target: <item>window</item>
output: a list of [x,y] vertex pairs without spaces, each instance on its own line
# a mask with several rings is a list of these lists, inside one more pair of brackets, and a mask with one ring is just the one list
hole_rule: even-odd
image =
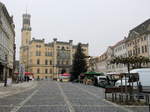
[[69,63],[69,61],[66,61],[67,66]]
[[58,66],[60,63],[60,61],[57,61]]
[[130,56],[132,56],[132,49],[130,52]]
[[147,46],[145,44],[145,52],[147,52]]
[[57,53],[58,58],[59,57],[59,53]]
[[142,46],[142,53],[144,53],[144,46]]
[[47,56],[47,52],[45,52],[45,56]]
[[146,36],[144,36],[144,40],[146,40]]
[[52,52],[48,52],[48,56],[52,56]]
[[45,69],[45,74],[47,74],[48,73],[48,69]]
[[38,58],[37,60],[37,64],[40,64],[40,60]]
[[51,61],[50,59],[49,64],[52,65],[52,60]]
[[133,55],[135,55],[135,50],[133,50]]
[[143,41],[143,38],[141,38],[141,41]]
[[136,56],[138,53],[138,48],[136,48],[135,50]]
[[140,48],[138,48],[138,54],[140,54]]
[[[52,52],[45,52],[45,56],[52,56]],[[57,56],[59,54],[58,52]]]
[[41,52],[40,51],[36,51],[36,56],[41,56]]
[[41,45],[36,45],[36,48],[41,48]]
[[40,69],[38,67],[37,72],[38,75],[40,73]]
[[64,62],[64,61],[62,61],[61,63],[63,66]]
[[48,65],[48,60],[45,60],[45,65]]
[[61,49],[64,50],[65,50],[65,47],[63,45]]
[[49,73],[52,74],[52,69],[51,70],[50,68]]
[[133,40],[133,46],[135,44]]

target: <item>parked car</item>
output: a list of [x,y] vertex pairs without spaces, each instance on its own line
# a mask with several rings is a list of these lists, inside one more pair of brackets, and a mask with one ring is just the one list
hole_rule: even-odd
[[109,84],[107,84],[107,79],[105,75],[101,75],[103,76],[96,76],[94,77],[95,81],[95,86],[104,87]]
[[[115,84],[116,88],[117,87],[121,86],[121,80],[118,80]],[[122,86],[125,86],[125,78],[123,78],[122,81]],[[129,86],[128,77],[126,80],[126,83],[127,81],[126,85]]]

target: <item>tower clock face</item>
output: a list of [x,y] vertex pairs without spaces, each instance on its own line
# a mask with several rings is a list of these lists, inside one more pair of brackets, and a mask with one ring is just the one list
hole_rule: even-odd
[[30,20],[28,19],[24,19],[23,22],[23,24],[30,24]]

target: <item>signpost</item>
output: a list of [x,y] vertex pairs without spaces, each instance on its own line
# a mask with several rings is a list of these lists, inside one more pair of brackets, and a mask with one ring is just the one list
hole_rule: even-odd
[[25,69],[23,64],[20,64],[19,69],[19,81],[23,81],[24,79],[24,75]]

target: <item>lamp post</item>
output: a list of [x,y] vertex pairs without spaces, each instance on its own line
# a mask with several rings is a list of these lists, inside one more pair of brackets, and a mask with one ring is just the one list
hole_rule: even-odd
[[5,74],[4,83],[4,87],[8,86],[7,85],[7,69],[8,59],[7,55],[5,55],[5,59],[6,63],[5,68]]

